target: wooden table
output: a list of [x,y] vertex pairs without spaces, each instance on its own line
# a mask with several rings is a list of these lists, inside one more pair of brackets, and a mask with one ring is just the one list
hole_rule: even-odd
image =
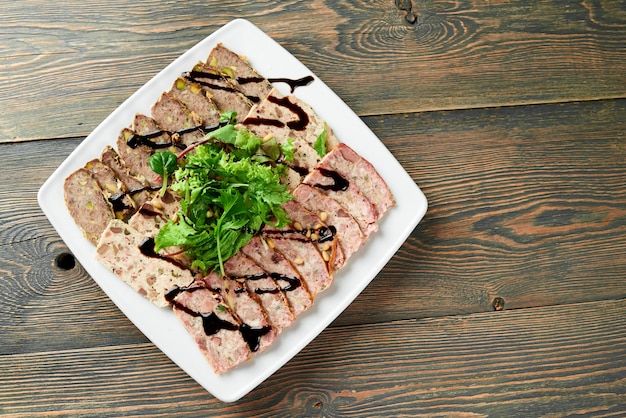
[[[5,1],[0,12],[0,303],[0,414],[11,416],[103,416],[107,415],[224,416],[561,416],[570,415],[625,416],[626,400],[626,4],[622,1],[409,1],[159,1]],[[147,340],[109,300],[79,264],[73,265],[66,246],[39,209],[35,195],[44,181],[97,124],[160,69],[221,26],[234,18],[245,17],[268,33],[326,82],[375,132],[422,189],[430,202],[426,217],[375,280],[335,322],[296,357],[240,401],[227,405],[212,397]]]

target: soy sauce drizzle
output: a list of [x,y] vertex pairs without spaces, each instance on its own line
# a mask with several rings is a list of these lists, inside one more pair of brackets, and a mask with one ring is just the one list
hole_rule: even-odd
[[341,176],[338,172],[319,167],[318,169],[320,173],[325,177],[331,178],[334,182],[331,184],[318,184],[314,185],[314,187],[325,190],[338,191],[345,191],[349,186],[348,180]]

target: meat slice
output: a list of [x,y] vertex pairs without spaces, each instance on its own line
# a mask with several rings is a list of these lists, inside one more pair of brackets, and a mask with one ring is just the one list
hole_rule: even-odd
[[212,127],[219,124],[220,113],[215,104],[207,94],[205,90],[199,84],[191,82],[180,76],[174,83],[169,92],[184,105],[190,111],[198,115],[201,121],[202,127]]
[[128,225],[139,233],[146,237],[150,237],[154,238],[158,233],[160,229],[168,220],[168,218],[165,213],[150,202],[145,202],[138,210],[128,221]]
[[[325,289],[332,283],[333,278],[328,269],[327,263],[318,249],[313,242],[300,239],[292,239],[285,237],[270,238],[275,250],[282,254],[285,258],[291,262],[306,284],[312,298]],[[329,254],[327,259],[330,260]]]
[[230,80],[236,87],[242,93],[253,103],[259,102],[267,96],[272,87],[269,81],[258,73],[248,62],[245,58],[225,47],[220,43],[214,47],[207,59],[206,64],[218,71]]
[[163,93],[158,101],[151,107],[151,115],[159,126],[163,129],[171,133],[173,141],[187,146],[191,145],[201,139],[204,135],[201,129],[204,125],[202,120],[199,115],[191,112],[171,93]]
[[213,368],[216,374],[222,374],[248,360],[251,354],[248,344],[240,331],[241,323],[224,301],[219,294],[206,287],[203,282],[197,281],[187,287],[176,288],[168,293],[168,299],[171,303],[175,314],[185,327],[194,340],[205,357]]
[[[378,221],[395,203],[392,193],[383,179],[371,163],[358,154],[346,144],[341,143],[331,151],[320,161],[319,169],[328,172],[337,174],[348,183],[348,189],[356,189],[374,205]],[[305,183],[311,184],[316,183],[328,186],[334,183],[332,176],[320,176],[316,173],[311,175],[309,179],[305,179]]]
[[124,128],[119,134],[116,145],[119,155],[124,162],[131,175],[135,176],[145,185],[149,187],[156,187],[161,185],[159,178],[149,165],[149,158],[156,149],[162,149],[171,147],[173,143],[169,134],[163,131],[153,119],[145,115],[137,114],[134,118],[132,128]]
[[115,219],[115,215],[100,186],[89,170],[85,168],[80,168],[68,176],[64,182],[64,198],[66,206],[70,214],[83,233],[85,237],[95,245],[111,220]]
[[[328,214],[322,211],[319,216],[310,211],[295,200],[291,200],[282,205],[291,223],[283,228],[276,228],[272,226],[266,225],[263,230],[263,235],[274,240],[277,239],[288,239],[294,241],[302,241],[312,243],[325,261],[327,273],[332,276],[335,270],[341,267],[344,263],[344,257],[340,245],[339,247],[335,228],[327,225],[324,222],[327,218]],[[325,217],[323,221],[320,216]]]
[[366,237],[378,230],[377,220],[379,219],[375,206],[364,196],[356,186],[341,175],[335,171],[329,170],[321,167],[317,167],[304,179],[303,183],[312,186],[339,203],[358,223],[361,230]]
[[297,135],[292,135],[292,131],[281,121],[282,115],[277,114],[283,112],[277,106],[267,99],[259,104],[253,106],[241,125],[244,128],[261,138],[268,139],[274,138],[278,144],[284,144],[292,140],[294,149],[294,161],[287,163],[298,172],[305,174],[315,168],[321,159],[317,152],[307,140]]
[[100,160],[114,171],[118,179],[120,179],[125,186],[128,193],[135,202],[135,205],[138,209],[142,204],[151,199],[155,192],[159,187],[151,188],[143,183],[136,177],[130,174],[128,168],[115,149],[107,145],[101,154]]
[[[157,196],[150,201],[143,204],[139,209],[128,221],[129,226],[145,237],[156,238],[162,226],[175,216],[176,212],[180,209],[180,202],[167,192],[163,197]],[[159,250],[158,255],[179,265],[192,270],[191,266],[193,261],[180,246],[172,246]]]
[[365,238],[358,224],[352,216],[338,203],[333,199],[323,194],[316,189],[306,184],[302,184],[293,191],[295,199],[303,206],[314,213],[320,213],[325,212],[327,216],[326,224],[335,228],[338,241],[344,256],[344,261],[347,261],[352,254],[357,251],[364,242]]
[[231,257],[224,265],[225,271],[227,275],[231,280],[243,283],[254,298],[258,299],[268,316],[268,320],[278,332],[292,324],[295,318],[289,306],[286,296],[277,283],[261,268],[256,263],[240,252]]
[[[243,125],[250,129],[257,125],[256,130],[261,134],[263,129],[273,133],[276,138],[284,138],[289,137],[307,142],[312,148],[320,135],[325,135],[327,150],[333,149],[339,142],[328,125],[315,112],[309,105],[293,95],[283,96],[278,90],[273,89],[263,102],[250,112],[243,121]],[[266,135],[257,135],[263,137]]]
[[264,245],[260,238],[257,236],[252,238],[248,244],[242,248],[242,252],[255,262],[271,277],[280,285],[286,296],[292,310],[296,316],[302,313],[312,305],[312,298],[306,286],[306,284],[298,272],[287,259],[268,245]]
[[237,113],[236,121],[240,122],[248,113],[253,103],[219,72],[206,63],[198,63],[190,72],[183,74],[184,78],[201,85],[205,89],[221,112],[228,111],[233,111]]
[[[328,212],[324,210],[316,214],[306,208],[296,200],[292,200],[282,204],[288,216],[292,221],[290,228],[306,236],[308,232],[315,233],[317,239],[312,239],[320,251],[323,255],[325,260],[329,257],[327,261],[329,273],[333,274],[334,270],[339,269],[345,262],[344,254],[341,248],[338,244],[335,227],[327,225]],[[325,251],[328,255],[324,254]]]
[[102,234],[96,250],[95,258],[122,280],[128,284],[136,291],[160,307],[164,307],[168,305],[165,294],[174,287],[186,287],[195,279],[189,270],[170,260],[165,259],[154,252],[153,240],[141,234],[122,221],[114,219],[108,225]]
[[277,332],[276,328],[272,327],[268,319],[266,312],[257,300],[253,298],[246,286],[244,280],[233,280],[226,277],[220,277],[217,273],[212,273],[202,279],[206,286],[215,291],[219,292],[223,299],[234,313],[238,316],[241,321],[240,330],[249,347],[252,352],[260,352],[269,346],[277,338]]
[[136,210],[136,205],[134,201],[128,193],[126,187],[111,168],[98,159],[93,159],[86,164],[85,168],[89,170],[98,183],[105,197],[111,205],[117,219],[127,220]]

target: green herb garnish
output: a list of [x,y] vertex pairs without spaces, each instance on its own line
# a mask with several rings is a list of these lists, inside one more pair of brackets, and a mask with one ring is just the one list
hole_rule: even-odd
[[315,141],[313,145],[313,147],[321,158],[322,157],[326,154],[326,146],[327,138],[326,123],[324,123],[324,127],[322,131],[318,136]]
[[167,151],[158,152],[151,155],[149,161],[149,165],[154,172],[161,176],[162,180],[162,186],[160,192],[161,197],[165,194],[167,187],[168,177],[176,170],[177,166],[177,159],[176,155],[171,152]]
[[191,266],[206,271],[219,270],[224,276],[224,262],[233,255],[267,224],[282,228],[290,221],[281,205],[294,197],[280,181],[285,168],[269,162],[275,154],[269,155],[262,149],[263,141],[248,131],[236,129],[231,122],[208,135],[211,140],[195,147],[193,152],[187,153],[174,173],[174,180],[169,187],[181,196],[181,211],[175,222],[171,219],[160,229],[155,241],[157,251],[170,246],[182,246],[193,261]]

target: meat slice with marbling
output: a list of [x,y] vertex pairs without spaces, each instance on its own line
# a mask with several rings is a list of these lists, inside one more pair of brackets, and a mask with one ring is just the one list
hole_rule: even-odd
[[251,350],[240,330],[241,322],[218,293],[206,287],[204,282],[198,281],[186,287],[175,288],[170,291],[167,296],[175,314],[182,323],[194,340],[202,353],[217,374],[222,374],[248,360],[251,355]]
[[68,176],[64,181],[64,198],[66,206],[70,214],[83,233],[85,237],[95,245],[111,220],[115,219],[115,214],[110,204],[107,200],[100,186],[89,170],[85,168],[80,168]]
[[265,311],[262,306],[250,293],[243,280],[231,279],[228,277],[221,277],[216,273],[212,273],[202,279],[207,287],[220,293],[225,302],[238,317],[241,321],[240,330],[251,351],[255,353],[261,352],[265,349],[270,346],[277,336],[277,329],[271,325]]
[[96,251],[95,258],[118,277],[129,285],[136,291],[159,307],[169,306],[165,296],[171,288],[188,286],[194,279],[192,272],[186,268],[170,260],[162,258],[154,253],[154,245],[150,238],[143,235],[122,221],[114,219],[108,225],[101,235]]
[[182,102],[177,99],[172,93],[168,92],[162,94],[157,102],[151,107],[151,114],[154,119],[161,128],[170,132],[174,141],[181,144],[188,146],[200,140],[205,135],[201,129],[204,125],[200,116],[189,111]]
[[206,61],[206,64],[223,74],[233,85],[238,90],[244,95],[253,103],[257,103],[266,97],[272,87],[269,81],[258,73],[248,62],[244,57],[225,47],[220,43],[215,46],[210,53]]
[[286,296],[293,313],[297,316],[309,308],[312,304],[312,298],[303,279],[286,258],[266,244],[263,243],[260,237],[255,236],[243,247],[241,251],[256,263],[272,278],[280,285]]
[[297,201],[310,211],[319,213],[326,212],[328,217],[326,223],[335,227],[339,244],[343,252],[344,258],[344,262],[348,260],[352,254],[356,252],[364,242],[365,238],[358,224],[352,216],[337,202],[309,185],[301,184],[295,189],[293,193]]
[[[357,153],[345,143],[341,143],[327,154],[321,160],[315,172],[306,177],[304,182],[313,185],[319,185],[323,188],[335,191],[335,195],[357,191],[373,205],[376,216],[375,221],[379,220],[395,203],[392,193],[386,183],[371,163]],[[333,178],[334,173],[346,182],[346,190],[336,190],[337,179]],[[324,171],[329,174],[324,176]]]
[[286,296],[277,283],[260,267],[256,263],[240,252],[239,252],[226,261],[224,265],[225,273],[230,279],[243,283],[254,298],[258,299],[268,316],[268,319],[272,326],[279,332],[293,323],[295,317],[289,306]]

